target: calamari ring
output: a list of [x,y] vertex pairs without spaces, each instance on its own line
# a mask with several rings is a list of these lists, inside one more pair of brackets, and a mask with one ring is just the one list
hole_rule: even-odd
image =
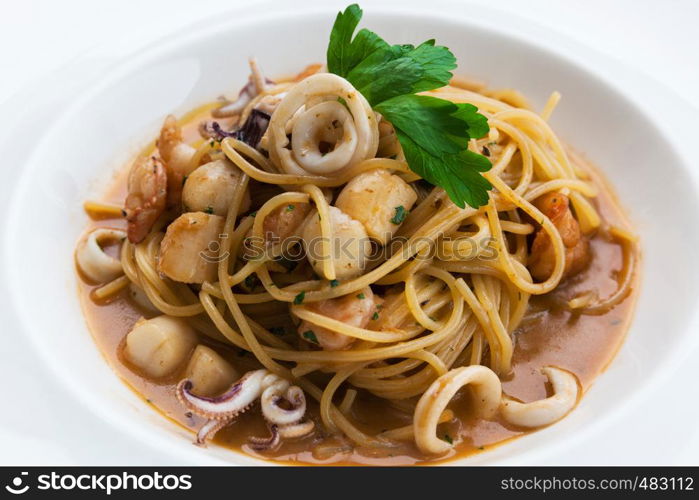
[[549,366],[541,369],[542,373],[547,377],[552,386],[554,394],[548,398],[528,403],[522,403],[504,395],[501,406],[501,414],[506,421],[512,424],[523,427],[539,427],[551,424],[559,420],[569,413],[577,403],[579,390],[576,377],[567,371]]
[[[312,174],[321,175],[333,173],[376,155],[379,139],[377,119],[368,102],[347,80],[334,74],[324,73],[307,77],[292,88],[283,99],[272,116],[268,129],[269,151],[272,161],[289,174],[302,175]],[[335,148],[326,154],[320,151],[320,142],[334,142]],[[287,133],[290,125],[292,136],[291,145]],[[346,106],[339,102],[341,97]]]
[[124,240],[126,237],[126,232],[117,229],[97,228],[89,233],[79,244],[77,248],[76,255],[77,264],[82,272],[90,279],[99,283],[105,283],[114,279],[123,274],[123,268],[120,260],[105,253],[101,245],[106,242],[115,242]]
[[496,413],[501,402],[502,390],[500,381],[497,375],[487,367],[479,365],[470,366],[453,369],[436,379],[428,389],[422,395],[416,407],[414,415],[414,430],[415,442],[421,452],[428,454],[442,454],[451,449],[451,445],[437,437],[436,432],[440,417],[458,390],[467,385],[471,385],[479,404],[479,411],[484,418],[490,418]]

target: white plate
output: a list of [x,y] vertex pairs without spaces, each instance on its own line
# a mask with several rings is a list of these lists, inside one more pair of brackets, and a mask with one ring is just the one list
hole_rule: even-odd
[[[213,446],[203,450],[190,445],[191,436],[144,405],[107,366],[87,331],[78,302],[72,260],[74,244],[86,221],[81,205],[84,199],[97,196],[110,183],[111,174],[155,135],[165,113],[179,114],[220,94],[237,89],[247,76],[246,57],[253,52],[269,74],[293,72],[310,62],[323,60],[334,11],[260,8],[169,37],[131,57],[82,88],[62,114],[32,130],[36,142],[8,184],[13,186],[4,232],[4,268],[13,311],[7,318],[17,330],[29,336],[42,361],[54,370],[55,383],[67,389],[91,411],[89,418],[100,418],[143,445],[155,449],[166,463],[256,463],[254,459]],[[362,24],[390,41],[417,42],[434,37],[455,52],[462,72],[486,79],[491,85],[517,87],[539,108],[553,89],[565,96],[551,123],[560,136],[598,164],[610,179],[640,233],[643,250],[642,290],[632,328],[621,352],[570,416],[553,426],[464,461],[468,463],[540,463],[605,462],[605,457],[595,452],[623,419],[638,419],[657,411],[658,403],[650,398],[661,384],[668,384],[667,394],[677,397],[682,384],[670,385],[672,373],[697,349],[697,308],[699,264],[693,253],[699,246],[699,213],[696,169],[678,151],[670,128],[658,126],[645,101],[627,96],[609,76],[565,51],[569,44],[552,46],[537,42],[538,31],[530,26],[526,34],[517,19],[483,10],[467,18],[456,11],[389,11],[368,8]],[[641,447],[628,438],[628,462],[637,462]],[[61,411],[81,411],[82,407],[67,399]],[[133,463],[139,463],[139,452],[133,452]]]

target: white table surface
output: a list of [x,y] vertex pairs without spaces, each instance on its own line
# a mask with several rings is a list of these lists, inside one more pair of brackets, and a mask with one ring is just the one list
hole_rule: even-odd
[[[93,62],[96,70],[166,33],[239,4],[243,8],[256,0],[128,0],[25,0],[21,2],[0,0],[0,107],[14,95],[38,83],[51,87],[50,73],[75,61],[88,59]],[[672,90],[695,107],[687,116],[699,116],[699,2],[691,0],[601,0],[571,1],[539,0],[470,0],[475,10],[479,4],[514,13],[527,20],[562,34],[636,69]],[[156,450],[142,449],[133,439],[90,417],[79,401],[74,402],[72,414],[55,413],[58,402],[71,397],[52,381],[52,376],[32,353],[30,344],[15,331],[6,331],[0,318],[0,373],[6,398],[0,414],[0,464],[155,464],[169,463]],[[640,446],[657,446],[657,463],[699,464],[699,424],[693,429],[673,429],[671,422],[658,422],[664,429],[654,438],[653,430],[630,421],[620,433],[638,433]],[[615,448],[614,438],[600,447],[600,461],[604,463],[637,463],[632,450]],[[676,376],[696,379],[695,367],[688,364]],[[12,127],[12,116],[0,113],[0,129]],[[682,444],[666,449],[652,439]],[[0,164],[0,174],[7,175],[12,165]],[[696,128],[696,121],[688,120],[678,126]],[[361,5],[369,10],[373,1],[363,0]],[[699,405],[691,409],[699,422]]]

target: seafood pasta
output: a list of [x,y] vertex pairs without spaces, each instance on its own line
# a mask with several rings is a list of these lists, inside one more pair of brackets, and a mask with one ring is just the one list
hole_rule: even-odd
[[567,415],[616,351],[632,313],[638,245],[608,186],[594,168],[559,139],[548,122],[561,96],[555,92],[539,112],[516,90],[492,90],[477,81],[453,76],[455,61],[450,51],[429,41],[417,46],[391,45],[367,29],[354,33],[362,11],[351,5],[333,25],[326,63],[310,65],[292,77],[269,79],[252,58],[250,77],[235,98],[206,104],[181,117],[167,116],[154,143],[133,160],[103,200],[84,203],[92,221],[77,246],[76,257],[85,312],[96,341],[118,373],[155,408],[195,433],[194,441],[202,447],[212,442],[268,459],[309,463],[408,464],[472,453],[555,422]]

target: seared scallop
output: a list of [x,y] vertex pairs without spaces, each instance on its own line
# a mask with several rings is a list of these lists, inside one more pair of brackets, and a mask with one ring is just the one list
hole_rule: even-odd
[[134,365],[148,376],[154,378],[161,378],[173,373],[182,367],[190,355],[197,341],[197,335],[184,319],[163,315],[147,320],[141,319],[127,335],[124,348],[124,356]]
[[201,212],[184,213],[168,226],[165,237],[161,242],[158,269],[161,273],[173,280],[186,283],[201,283],[215,280],[219,246],[225,218],[217,215],[212,215]]
[[213,396],[219,394],[229,387],[231,383],[238,379],[239,375],[233,366],[214,350],[204,345],[200,344],[195,349],[187,366],[185,373],[185,378],[190,380],[193,386],[192,392],[198,395],[205,396]]
[[[187,178],[184,184],[182,195],[183,204],[186,211],[198,211],[216,215],[225,216],[233,199],[236,188],[240,182],[243,173],[227,160],[217,160],[201,166],[194,170]],[[241,205],[240,212],[246,212],[250,206],[250,197],[246,188]]]
[[387,243],[400,226],[417,199],[415,191],[402,179],[398,176],[382,169],[378,169],[361,174],[349,181],[340,193],[335,204],[341,210],[354,219],[362,223],[370,237],[383,245]]
[[[303,228],[302,235],[308,259],[316,273],[328,279],[349,279],[360,275],[366,267],[371,250],[371,242],[361,222],[353,219],[339,209],[333,206],[329,207],[332,236],[329,240],[322,235],[319,215],[317,211],[313,211],[308,217]],[[324,262],[327,257],[331,258],[335,274],[334,278],[326,274]],[[329,243],[330,255],[326,256],[323,249]]]

